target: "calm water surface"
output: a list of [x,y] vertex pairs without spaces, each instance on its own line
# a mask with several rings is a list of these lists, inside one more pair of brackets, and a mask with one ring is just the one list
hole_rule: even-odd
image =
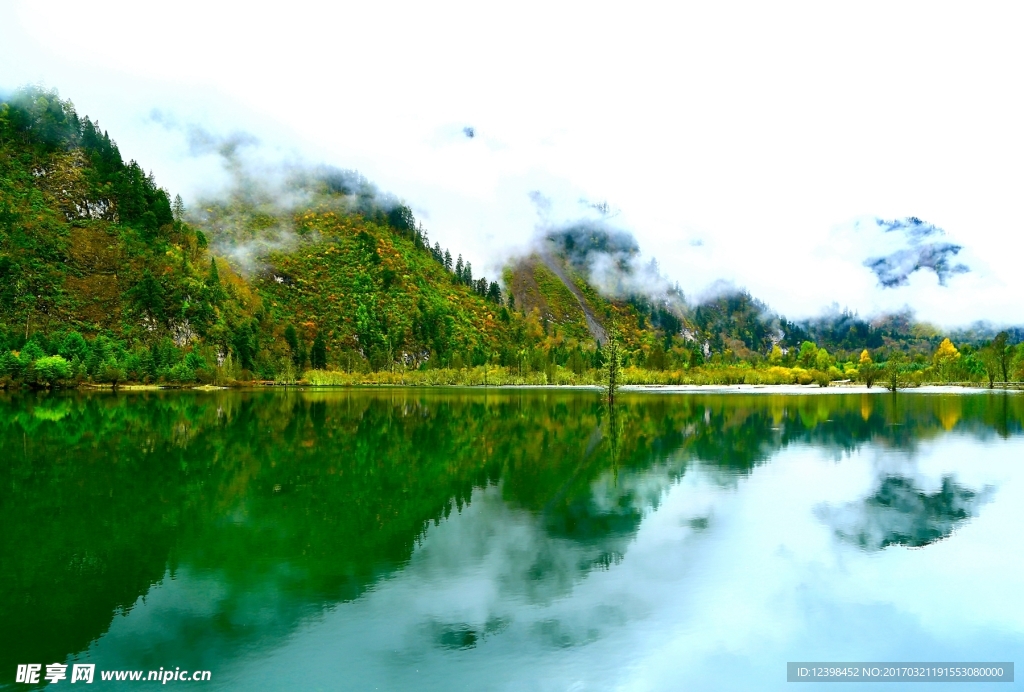
[[[183,392],[6,396],[0,406],[0,688],[30,689],[14,682],[17,663],[95,663],[98,669],[210,669],[212,681],[184,686],[213,690],[784,690],[787,661],[1011,661],[1024,659],[1024,397],[1018,394],[912,395],[624,395],[612,415],[594,392],[411,390]],[[95,687],[154,688],[156,683],[103,683]]]

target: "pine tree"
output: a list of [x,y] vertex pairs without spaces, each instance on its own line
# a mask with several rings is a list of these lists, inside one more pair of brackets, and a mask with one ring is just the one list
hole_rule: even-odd
[[322,333],[318,333],[314,340],[310,353],[310,362],[313,369],[322,369],[326,368],[327,361],[326,350],[326,343]]
[[151,320],[160,321],[164,318],[164,289],[148,268],[143,271],[142,279],[129,292],[136,303],[146,314]]
[[208,274],[207,281],[207,285],[211,287],[216,287],[220,285],[219,273],[217,267],[215,259],[211,258],[210,268]]
[[221,283],[215,258],[211,258],[210,266],[206,280],[206,284],[209,290],[209,294],[210,302],[214,304],[219,303],[227,298],[227,294]]
[[299,365],[298,359],[299,355],[299,344],[297,331],[293,324],[286,325],[284,332],[284,338],[291,351],[293,363],[297,366]]
[[175,198],[172,207],[173,220],[179,223],[183,221],[185,213],[185,206],[181,197],[179,193]]
[[490,282],[487,294],[487,299],[492,302],[500,305],[502,301],[500,287],[497,282]]

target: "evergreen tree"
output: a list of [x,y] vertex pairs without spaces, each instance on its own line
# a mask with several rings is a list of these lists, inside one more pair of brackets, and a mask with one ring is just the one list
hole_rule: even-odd
[[288,345],[291,352],[293,363],[297,366],[301,364],[298,362],[299,352],[299,341],[296,329],[293,324],[288,324],[284,331],[284,336],[285,340]]
[[239,364],[246,370],[253,370],[254,364],[254,358],[257,351],[258,344],[257,337],[252,327],[249,322],[244,322],[234,330],[232,341],[232,345]]
[[492,302],[500,305],[502,301],[500,287],[498,283],[492,281],[489,286],[487,294],[487,299]]
[[392,208],[387,214],[388,224],[402,235],[411,235],[416,226],[414,216],[410,208],[402,203]]
[[312,369],[325,369],[327,364],[327,357],[326,342],[322,333],[318,333],[313,342],[310,354],[310,361]]
[[58,354],[70,362],[76,359],[83,361],[88,357],[89,347],[83,336],[78,331],[71,331],[63,339],[58,349]]
[[210,267],[206,282],[209,287],[214,288],[220,286],[219,272],[218,271],[215,258],[211,258]]
[[155,321],[159,322],[163,320],[165,306],[163,289],[148,268],[143,271],[142,279],[128,292],[137,307],[146,315]]

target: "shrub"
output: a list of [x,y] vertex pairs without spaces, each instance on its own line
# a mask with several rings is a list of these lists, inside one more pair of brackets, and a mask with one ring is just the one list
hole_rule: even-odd
[[72,377],[72,369],[70,363],[62,356],[57,355],[55,356],[47,356],[36,359],[33,364],[35,372],[36,381],[40,384],[46,386],[53,386]]
[[104,383],[108,383],[116,385],[125,379],[125,374],[116,361],[112,356],[98,366],[96,373],[96,381]]
[[196,377],[195,370],[189,366],[187,359],[180,362],[170,369],[168,373],[168,380],[174,383],[180,384],[191,383],[195,381]]
[[23,365],[19,359],[11,351],[5,351],[0,357],[0,376],[10,378],[11,380],[20,378],[23,372]]

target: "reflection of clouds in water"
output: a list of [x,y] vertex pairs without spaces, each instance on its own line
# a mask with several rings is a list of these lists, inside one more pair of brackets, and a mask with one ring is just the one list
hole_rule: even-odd
[[866,499],[839,507],[822,506],[817,511],[818,516],[833,529],[838,537],[869,551],[879,550],[891,545],[922,547],[947,537],[960,525],[977,514],[978,509],[990,498],[991,488],[976,492],[955,483],[951,476],[944,476],[939,491],[930,493],[917,487],[912,479],[899,476],[886,476],[878,485],[874,493]]
[[[553,618],[547,607],[572,594],[574,589],[590,572],[610,569],[620,561],[632,541],[639,521],[618,522],[616,518],[642,517],[669,488],[678,471],[675,466],[659,466],[642,473],[605,473],[593,483],[586,508],[575,508],[577,521],[581,512],[588,514],[590,523],[614,529],[599,533],[587,533],[583,541],[548,530],[552,519],[512,507],[502,499],[500,486],[477,490],[468,506],[458,515],[429,530],[427,538],[415,552],[402,576],[403,589],[432,595],[428,601],[417,601],[416,619],[429,625],[411,627],[409,645],[415,648],[425,645],[467,649],[497,632],[529,634],[556,648],[594,641],[609,623],[620,624],[630,617],[617,606],[601,606],[592,611],[564,613],[565,618]],[[613,530],[625,525],[633,530]],[[425,633],[430,641],[419,639]],[[533,614],[526,616],[524,606]]]
[[[585,679],[610,681],[620,675],[621,655],[614,640],[652,615],[653,600],[632,587],[660,576],[646,560],[638,582],[629,576],[638,568],[624,566],[625,553],[632,551],[638,525],[628,532],[588,533],[583,540],[550,532],[548,516],[526,511],[504,500],[500,485],[477,490],[462,511],[429,528],[404,569],[382,581],[356,601],[342,605],[303,635],[300,647],[278,653],[267,665],[289,665],[295,655],[320,662],[343,651],[346,670],[353,687],[404,689],[451,689],[457,685],[473,689],[568,689]],[[587,509],[594,517],[651,516],[652,502],[662,500],[680,474],[682,463],[667,463],[639,473],[608,471],[592,483]],[[674,512],[673,536],[683,538],[697,534],[687,520],[708,516],[708,503],[701,500],[686,513]],[[677,574],[682,557],[677,553],[654,560],[658,566]],[[307,681],[309,688],[330,678],[325,670]],[[607,650],[607,655],[594,660],[596,650]],[[311,656],[308,646],[319,646],[319,652]],[[605,525],[619,526],[612,518]]]
[[301,619],[310,615],[314,609],[292,597],[287,585],[303,577],[288,564],[280,563],[241,589],[218,570],[196,569],[186,566],[166,575],[120,617],[115,617],[105,635],[95,641],[85,653],[86,660],[104,663],[106,667],[128,667],[154,669],[172,660],[178,666],[195,669],[213,669],[224,660],[232,656],[242,641],[256,649],[286,635]]
[[[732,492],[691,486],[701,474],[688,473],[641,529],[622,565],[636,581],[635,588],[658,605],[642,624],[649,636],[640,642],[638,659],[629,660],[628,680],[608,688],[638,690],[701,689],[789,689],[784,677],[776,678],[780,660],[920,660],[920,656],[991,656],[1020,648],[1024,635],[1021,600],[1014,597],[1024,586],[1019,533],[1023,510],[1020,468],[1015,462],[1020,449],[994,448],[979,456],[977,443],[966,437],[946,436],[941,442],[920,444],[913,456],[872,445],[831,464],[820,448],[794,446],[780,452],[771,464],[755,468]],[[832,530],[815,513],[823,501],[834,508],[854,505],[879,491],[875,465],[879,454],[894,468],[900,464],[930,496],[941,492],[942,479],[955,473],[960,483],[975,489],[997,484],[1001,494],[978,517],[962,524],[954,537],[923,550],[888,550],[869,553],[835,540]],[[688,497],[712,497],[711,521],[699,540],[668,544],[668,520]],[[645,574],[677,549],[694,568],[677,576],[652,579]],[[661,525],[662,540],[654,540],[656,526]]]
[[455,611],[462,613],[461,620],[481,627],[490,617],[505,617],[505,613],[493,612],[492,604],[495,599],[544,604],[567,594],[593,561],[604,551],[621,550],[628,538],[613,539],[612,544],[588,545],[565,538],[554,537],[546,533],[539,518],[529,512],[517,509],[502,501],[499,488],[493,486],[475,492],[470,503],[462,512],[428,531],[428,537],[414,553],[404,575],[421,583],[418,588],[427,589],[433,594],[432,603],[426,604],[429,619],[439,620]]
[[[879,495],[877,446],[832,463],[820,447],[793,446],[727,488],[718,481],[715,467],[665,463],[641,473],[609,471],[590,484],[585,510],[616,530],[577,537],[550,531],[551,515],[527,511],[504,499],[502,485],[475,490],[470,504],[427,530],[404,568],[384,576],[356,601],[338,604],[286,636],[259,643],[247,658],[219,668],[220,689],[274,689],[282,670],[295,671],[294,688],[435,690],[464,689],[541,690],[590,689],[785,689],[786,682],[772,683],[780,662],[802,654],[825,659],[839,649],[861,660],[932,653],[981,655],[1020,642],[1021,606],[1006,599],[1022,587],[1019,552],[1003,551],[1021,520],[1020,484],[1012,484],[1017,452],[1002,450],[968,466],[962,460],[977,458],[977,442],[948,436],[939,444],[924,444],[911,456],[885,452],[882,478],[899,477],[925,497],[941,496],[944,479],[956,470],[961,489],[999,484],[1002,502],[995,502],[953,538],[921,551],[891,550],[868,554],[839,542],[814,512],[821,502],[843,509]],[[190,628],[168,629],[170,637],[211,630],[203,593],[224,602],[214,583],[204,587],[199,573],[182,570],[178,579],[194,581],[174,606],[167,602],[140,622],[139,631],[163,627],[174,608],[200,615]],[[274,614],[282,597],[277,588],[259,588],[263,614]],[[982,623],[986,629],[970,641],[961,634]],[[962,610],[933,608],[936,602],[963,604]],[[610,518],[643,516],[639,525]],[[158,605],[155,588],[143,610]],[[601,558],[618,555],[602,569]],[[984,582],[986,594],[971,592]]]
[[[384,626],[361,632],[351,648],[387,650],[404,659],[482,648],[497,637],[541,651],[556,652],[594,642],[649,612],[626,599],[597,600],[588,608],[568,600],[589,574],[606,572],[620,563],[643,518],[669,489],[684,467],[680,464],[660,464],[641,472],[607,470],[590,483],[588,491],[537,514],[505,500],[500,484],[477,489],[463,509],[428,529],[404,569],[382,577],[361,600],[335,606],[347,612],[369,606]],[[316,627],[324,612],[302,589],[291,591],[305,579],[295,565],[283,561],[257,568],[248,580],[184,564],[157,584],[84,655],[109,667],[141,665],[155,667],[171,659],[198,669],[222,666],[240,650],[269,652],[295,632],[296,626]]]
[[645,473],[626,473],[614,474],[610,472],[604,474],[591,485],[591,502],[601,513],[608,514],[626,511],[641,513],[657,507],[661,499],[670,488],[674,478],[680,470],[676,465],[656,467]]

